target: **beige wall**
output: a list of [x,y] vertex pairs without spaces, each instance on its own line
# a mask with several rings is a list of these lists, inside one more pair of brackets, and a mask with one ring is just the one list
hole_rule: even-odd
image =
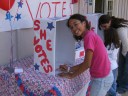
[[[114,1],[113,4],[113,8],[112,15],[118,17],[123,18],[128,20],[128,0],[112,0]],[[79,0],[79,2],[78,6],[73,7],[76,9],[74,10],[78,9],[77,10],[75,13],[78,11],[79,13],[85,15],[83,14],[90,13],[94,13],[95,7],[95,1],[97,0],[91,0],[93,1],[93,5],[90,6],[87,2],[84,2],[89,0]],[[107,1],[109,0],[104,0],[104,13],[107,13],[107,9],[108,5],[107,7]],[[99,7],[101,6],[96,6]]]
[[79,3],[75,3],[77,4],[73,4],[73,14],[76,13],[78,13],[79,10],[78,9]]
[[[0,35],[0,65],[3,64],[8,63],[10,60],[10,56],[11,56],[10,52],[11,48],[11,36],[10,32],[1,32]],[[13,46],[17,46],[15,41],[16,41],[15,35],[16,37],[15,31],[13,31],[13,36],[12,34],[13,40],[12,38],[13,44]],[[13,57],[16,58],[16,49],[13,50],[14,54]]]
[[[127,19],[128,21],[128,0],[113,0],[113,8],[112,15],[117,17]],[[107,10],[108,7],[107,2],[109,0],[105,0],[104,3],[106,4],[104,6],[105,10],[104,8],[105,12],[103,13],[105,13],[109,12]]]
[[[12,30],[13,35],[12,36],[13,40],[12,38],[13,44],[13,58],[14,60],[28,56],[32,55],[33,53],[33,39],[34,33],[33,28],[28,28],[30,29],[21,29],[13,31]],[[6,64],[10,62],[11,52],[10,54],[11,46],[11,31],[7,32],[1,32],[0,35],[0,65]]]
[[128,0],[114,0],[114,6],[113,15],[118,17],[123,18],[128,20]]
[[79,13],[84,15],[88,13],[94,13],[95,5],[95,0],[91,0],[93,1],[91,6],[88,2],[84,2],[88,0],[79,0],[79,4],[78,9],[79,9]]

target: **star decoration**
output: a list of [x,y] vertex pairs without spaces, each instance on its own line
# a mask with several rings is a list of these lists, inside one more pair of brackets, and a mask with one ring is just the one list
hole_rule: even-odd
[[47,29],[50,29],[50,31],[54,28],[56,27],[53,26],[53,22],[49,23],[46,24],[48,24]]
[[10,22],[12,17],[14,17],[9,13],[11,12],[7,12],[6,15],[6,20],[10,20]]
[[23,4],[20,0],[20,2],[18,2],[18,7],[21,7],[21,9]]
[[17,22],[20,18],[21,20],[21,14],[18,14],[18,12],[15,18],[17,18]]
[[35,64],[35,66],[34,64],[35,70],[39,70],[39,65]]

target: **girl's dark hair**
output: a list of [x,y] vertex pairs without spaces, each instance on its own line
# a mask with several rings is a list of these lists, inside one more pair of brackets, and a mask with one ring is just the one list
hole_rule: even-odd
[[109,45],[109,49],[108,50],[113,47],[110,45],[113,43],[115,48],[119,48],[120,47],[120,43],[118,35],[115,28],[110,28],[109,30],[105,30],[104,33],[104,37],[105,43],[104,43],[106,47]]
[[[86,23],[86,27],[89,31],[90,29],[90,25],[87,20],[86,17],[80,14],[75,14],[71,15],[67,22],[67,26],[70,27],[69,25],[69,21],[72,19],[75,19],[80,21],[81,23],[84,22]],[[75,40],[80,41],[78,40],[82,40],[82,38],[83,37],[74,35],[73,38],[74,36]]]
[[110,27],[114,28],[127,27],[128,25],[128,20],[126,20],[122,18],[117,18],[113,16],[106,15],[102,15],[99,19],[98,25],[99,29],[101,29],[100,26],[102,24],[109,23],[110,19],[111,20],[111,24]]

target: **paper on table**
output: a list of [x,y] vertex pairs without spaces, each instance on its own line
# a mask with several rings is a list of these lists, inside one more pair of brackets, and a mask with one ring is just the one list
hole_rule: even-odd
[[23,69],[21,68],[15,68],[14,72],[17,73],[22,73],[23,71]]

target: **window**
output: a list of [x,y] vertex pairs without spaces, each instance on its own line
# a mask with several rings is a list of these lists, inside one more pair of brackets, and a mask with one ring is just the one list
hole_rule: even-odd
[[113,0],[108,0],[108,7],[106,11],[108,12],[106,13],[112,16],[113,6]]

